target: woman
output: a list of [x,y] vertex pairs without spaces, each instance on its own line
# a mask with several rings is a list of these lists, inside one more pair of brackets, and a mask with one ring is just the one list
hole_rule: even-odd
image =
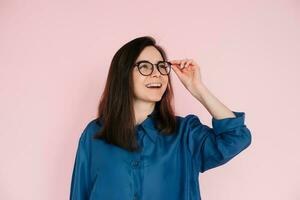
[[[201,200],[198,179],[198,175],[210,169],[224,164],[250,145],[251,141],[251,134],[245,123],[245,113],[230,110],[215,97],[210,92],[201,80],[200,69],[196,62],[192,59],[168,61],[164,50],[158,45],[152,37],[140,37],[129,42],[120,48],[114,56],[111,63],[105,88],[98,109],[98,117],[89,122],[80,137],[72,176],[70,198],[72,200],[163,200],[167,199],[178,200]],[[173,70],[187,90],[204,106],[212,116],[212,128],[202,123],[196,115],[192,114],[183,117],[174,115],[172,99],[173,93],[170,75],[171,69]]]

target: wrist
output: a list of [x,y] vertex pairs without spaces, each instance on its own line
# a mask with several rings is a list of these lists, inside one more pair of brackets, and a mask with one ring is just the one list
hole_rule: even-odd
[[192,93],[194,97],[198,99],[198,100],[202,102],[203,101],[203,97],[208,93],[208,88],[202,83],[198,84],[194,87],[194,88]]

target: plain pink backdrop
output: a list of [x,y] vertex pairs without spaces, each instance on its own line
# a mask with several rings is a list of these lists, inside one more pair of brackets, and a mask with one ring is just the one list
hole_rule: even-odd
[[[300,176],[299,95],[300,9],[299,1],[294,0],[214,1],[140,1],[135,0],[121,1],[73,1],[69,0],[43,1],[33,0],[29,1],[3,0],[0,4],[0,130],[0,200],[59,200],[68,199],[72,172],[77,144],[80,134],[89,121],[95,117],[100,96],[104,87],[110,62],[115,52],[126,42],[140,36],[151,35],[165,48],[170,59],[193,58],[200,66],[203,80],[214,95],[232,110],[245,112],[247,125],[252,132],[253,139],[250,147],[228,163],[200,175],[201,194],[204,200],[251,200],[255,199],[270,200],[300,200]],[[173,71],[176,115],[197,114],[203,122],[211,126],[211,116],[205,109],[183,86]]]

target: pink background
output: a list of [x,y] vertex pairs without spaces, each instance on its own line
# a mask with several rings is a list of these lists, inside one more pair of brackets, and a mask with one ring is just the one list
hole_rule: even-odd
[[[125,43],[139,36],[150,35],[157,39],[158,44],[164,46],[170,59],[192,58],[200,64],[202,77],[209,89],[231,110],[246,112],[246,123],[252,132],[253,140],[250,147],[228,163],[200,175],[201,194],[204,200],[251,200],[255,199],[290,200],[300,199],[300,171],[299,95],[300,9],[300,2],[295,0],[213,1],[128,1],[73,1],[69,0],[43,1],[20,1],[13,0],[0,2],[0,121],[1,125],[0,146],[0,200],[51,200],[68,199],[72,172],[77,144],[81,132],[88,122],[95,117],[98,103],[106,78],[110,62],[115,52]],[[173,71],[172,75],[175,92],[176,115],[196,114],[200,116],[203,122],[211,126],[211,116],[205,109],[183,86]]]

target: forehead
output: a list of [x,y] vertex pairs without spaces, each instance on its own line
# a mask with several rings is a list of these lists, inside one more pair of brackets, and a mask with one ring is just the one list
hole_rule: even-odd
[[157,63],[159,61],[163,61],[163,58],[158,50],[153,46],[148,46],[144,48],[138,57],[136,61],[137,62],[142,61],[140,60],[145,60],[149,61],[153,63]]

